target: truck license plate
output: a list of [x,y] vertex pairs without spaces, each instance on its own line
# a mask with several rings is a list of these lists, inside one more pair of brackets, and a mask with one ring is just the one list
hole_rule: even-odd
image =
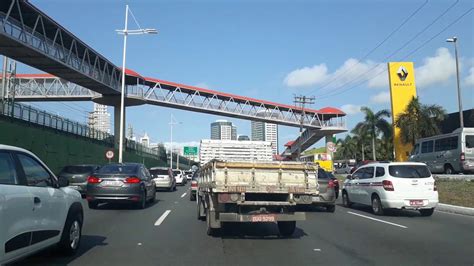
[[424,205],[423,200],[411,200],[409,201],[410,205],[411,206],[422,206]]
[[275,220],[276,220],[274,215],[255,215],[251,217],[251,222],[275,222]]

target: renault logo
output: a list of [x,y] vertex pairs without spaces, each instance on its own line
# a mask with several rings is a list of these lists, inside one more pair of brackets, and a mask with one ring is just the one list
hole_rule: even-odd
[[405,81],[406,77],[407,79],[408,73],[408,72],[404,66],[400,66],[400,67],[397,72],[397,74],[401,81]]

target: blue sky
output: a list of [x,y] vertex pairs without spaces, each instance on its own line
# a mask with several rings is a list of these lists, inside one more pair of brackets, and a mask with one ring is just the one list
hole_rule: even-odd
[[[368,106],[376,110],[389,107],[387,75],[383,73],[374,77],[386,63],[386,57],[417,35],[415,39],[387,61],[399,61],[465,12],[474,7],[474,2],[468,0],[430,1],[394,35],[361,62],[361,59],[396,28],[414,11],[424,4],[424,0],[398,1],[212,1],[154,1],[32,0],[34,4],[117,65],[122,65],[122,38],[114,30],[123,28],[125,4],[129,4],[132,11],[142,27],[158,28],[160,34],[153,36],[131,36],[128,43],[127,66],[143,75],[191,85],[204,86],[211,89],[283,103],[291,103],[294,94],[316,95],[316,109],[328,106],[341,108],[348,113],[347,120],[349,130],[363,117],[357,110],[361,106]],[[405,60],[415,62],[418,93],[423,103],[442,105],[449,113],[457,110],[454,56],[453,45],[444,41],[447,37],[458,36],[461,59],[461,75],[464,109],[474,108],[474,10]],[[169,121],[171,112],[182,123],[175,128],[174,140],[178,142],[191,142],[210,137],[209,124],[220,117],[152,106],[128,107],[127,123],[132,123],[137,134],[149,133],[153,141],[169,141]],[[93,109],[91,103],[44,104],[35,104],[84,122],[84,111]],[[299,129],[279,126],[280,146],[297,136]],[[239,134],[250,134],[250,121],[228,119],[237,125]],[[451,9],[424,32],[420,32],[451,5]],[[328,93],[341,90],[345,92],[329,97]],[[359,87],[353,85],[365,80]],[[23,71],[36,72],[24,67]],[[131,19],[130,27],[136,26]]]

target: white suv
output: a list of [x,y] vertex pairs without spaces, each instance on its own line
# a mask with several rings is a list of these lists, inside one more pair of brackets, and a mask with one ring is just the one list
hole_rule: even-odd
[[422,216],[431,216],[438,203],[438,194],[435,181],[426,165],[422,163],[411,163],[406,162],[398,163],[390,162],[392,163],[371,163],[358,168],[353,174],[348,176],[343,185],[342,193],[343,203],[346,207],[350,207],[353,203],[357,203],[371,206],[375,215],[382,215],[385,209],[404,209],[419,210]]
[[0,265],[8,263],[53,245],[57,245],[62,252],[70,255],[76,252],[80,244],[83,219],[83,211],[80,192],[66,187],[68,183],[66,179],[58,179],[38,157],[26,150],[19,148],[0,144]]

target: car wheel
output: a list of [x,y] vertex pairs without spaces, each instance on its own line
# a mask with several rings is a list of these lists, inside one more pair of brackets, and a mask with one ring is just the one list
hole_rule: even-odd
[[449,175],[454,173],[454,170],[451,165],[448,164],[444,166],[444,173]]
[[190,201],[195,201],[196,199],[196,195],[195,195],[191,193],[190,194]]
[[154,203],[156,200],[156,188],[153,193],[153,195],[150,200],[149,203]]
[[278,224],[279,231],[281,235],[285,237],[289,237],[292,236],[295,230],[296,226],[296,221],[280,221],[276,224]]
[[432,216],[432,215],[434,212],[434,208],[430,208],[432,209],[420,209],[419,211],[422,217],[423,216]]
[[326,211],[332,213],[334,213],[336,208],[336,206],[334,205],[327,205],[326,207]]
[[382,215],[384,214],[384,210],[380,200],[378,196],[376,195],[375,194],[372,198],[372,210],[375,215]]
[[204,221],[205,217],[206,217],[204,211],[203,205],[200,197],[197,197],[197,216],[198,220]]
[[71,255],[75,254],[78,249],[80,245],[81,239],[83,216],[79,213],[76,213],[69,216],[69,214],[67,219],[62,233],[60,242],[58,243],[58,247],[63,254],[67,255]]
[[146,205],[146,192],[143,191],[141,194],[140,199],[140,201],[136,203],[136,208],[139,209],[145,209]]
[[347,192],[345,191],[343,191],[342,196],[343,205],[348,208],[350,208],[352,206],[352,202],[350,200]]
[[98,205],[98,202],[96,201],[88,201],[88,207],[91,209],[97,209]]

